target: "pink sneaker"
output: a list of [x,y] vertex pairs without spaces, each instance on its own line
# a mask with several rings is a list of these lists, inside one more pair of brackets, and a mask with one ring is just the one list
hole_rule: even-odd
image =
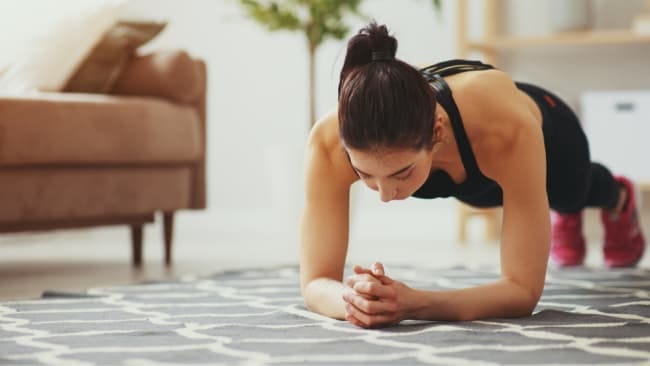
[[574,214],[562,214],[552,211],[551,247],[550,256],[553,262],[560,266],[574,266],[582,264],[586,253],[585,239],[582,233],[582,212]]
[[621,176],[615,177],[616,181],[623,185],[627,191],[627,204],[623,211],[617,214],[607,210],[601,211],[601,219],[604,225],[605,231],[604,258],[605,264],[609,267],[628,267],[635,266],[641,258],[643,254],[645,245],[645,240],[638,219],[636,209],[636,201],[634,189],[632,182],[628,179]]

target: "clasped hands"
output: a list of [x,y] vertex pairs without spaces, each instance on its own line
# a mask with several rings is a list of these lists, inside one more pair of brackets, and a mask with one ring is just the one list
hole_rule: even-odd
[[343,299],[345,303],[345,319],[351,323],[363,328],[378,328],[397,324],[408,317],[409,308],[414,305],[408,301],[414,291],[403,283],[386,276],[382,263],[376,263],[370,268],[366,268],[356,265],[352,268],[354,273],[344,281]]

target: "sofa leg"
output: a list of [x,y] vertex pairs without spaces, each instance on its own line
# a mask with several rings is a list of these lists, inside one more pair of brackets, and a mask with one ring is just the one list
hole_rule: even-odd
[[165,252],[164,254],[165,258],[164,258],[166,266],[170,266],[172,261],[172,253],[173,233],[174,215],[174,212],[163,212],[164,240],[164,248]]
[[131,227],[132,254],[132,263],[134,267],[140,267],[142,263],[142,254],[143,232],[143,224],[132,224]]

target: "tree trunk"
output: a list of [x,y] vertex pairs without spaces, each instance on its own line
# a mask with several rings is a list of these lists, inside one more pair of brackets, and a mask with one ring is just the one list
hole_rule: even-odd
[[316,94],[315,65],[315,61],[316,47],[309,45],[309,102],[309,130],[313,126],[316,121]]

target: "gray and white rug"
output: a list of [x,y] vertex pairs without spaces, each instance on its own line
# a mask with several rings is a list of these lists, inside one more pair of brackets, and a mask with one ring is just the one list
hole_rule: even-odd
[[[578,269],[550,271],[543,297],[534,316],[520,319],[502,319],[457,323],[435,322],[405,322],[395,327],[378,330],[364,330],[343,322],[319,316],[306,310],[299,292],[297,267],[229,272],[207,277],[188,277],[172,282],[94,289],[83,294],[45,293],[41,299],[0,303],[0,365],[167,365],[171,364],[250,365],[533,365],[579,364],[588,365],[650,365],[650,270],[638,269],[624,270]],[[456,269],[440,270],[388,266],[388,273],[414,287],[434,289],[458,288],[484,283],[497,277],[496,271]]]

